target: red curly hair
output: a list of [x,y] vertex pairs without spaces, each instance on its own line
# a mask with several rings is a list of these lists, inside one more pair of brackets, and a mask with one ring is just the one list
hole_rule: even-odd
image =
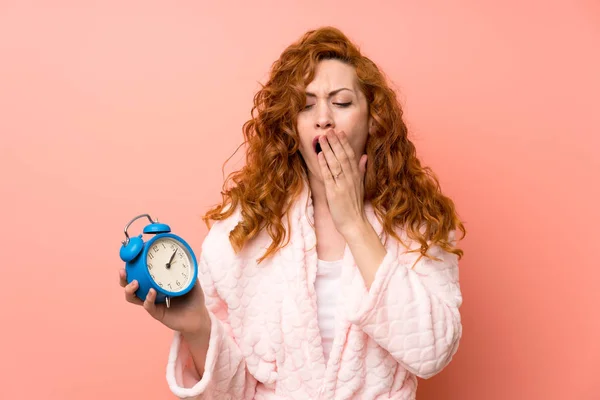
[[405,229],[408,237],[420,243],[421,256],[429,257],[426,253],[432,243],[461,258],[464,252],[448,241],[451,230],[461,230],[464,238],[466,231],[457,214],[452,200],[442,194],[438,180],[429,168],[421,166],[414,144],[407,138],[407,128],[402,118],[403,114],[395,93],[388,85],[384,76],[375,63],[361,53],[357,47],[338,29],[330,27],[309,31],[285,50],[273,65],[268,82],[256,93],[250,119],[243,126],[246,149],[246,165],[240,170],[229,175],[223,184],[222,201],[203,216],[204,221],[210,229],[209,220],[222,220],[230,216],[239,205],[243,218],[230,234],[230,241],[235,251],[239,251],[264,228],[273,241],[259,262],[271,255],[288,242],[283,243],[287,234],[282,221],[294,200],[301,194],[307,173],[307,166],[299,151],[300,142],[296,127],[297,116],[306,103],[305,87],[313,80],[317,64],[323,59],[336,59],[355,67],[360,86],[368,101],[370,115],[374,120],[374,128],[367,139],[366,147],[369,163],[365,179],[365,201],[370,201],[386,233],[401,241],[394,230],[398,225]]

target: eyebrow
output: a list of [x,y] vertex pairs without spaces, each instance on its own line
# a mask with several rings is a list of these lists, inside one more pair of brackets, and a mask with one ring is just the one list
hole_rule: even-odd
[[[353,92],[351,89],[345,88],[340,88],[333,91],[329,92],[328,97],[330,97],[344,90],[347,90]],[[306,92],[306,96],[309,97],[317,97],[316,94],[310,92]]]

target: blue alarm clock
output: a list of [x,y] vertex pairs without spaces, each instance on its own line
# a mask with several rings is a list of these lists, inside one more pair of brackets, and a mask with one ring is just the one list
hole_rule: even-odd
[[[128,283],[137,280],[139,287],[135,295],[144,301],[150,289],[156,289],[156,303],[165,303],[169,308],[171,298],[184,295],[190,291],[196,282],[198,273],[198,267],[196,258],[192,249],[184,239],[173,233],[168,225],[154,221],[147,213],[135,217],[126,225],[124,230],[126,239],[122,243],[120,251],[120,258],[125,262]],[[153,235],[149,240],[144,241],[141,234],[130,238],[127,230],[134,221],[145,216],[151,222],[143,228],[143,233]]]

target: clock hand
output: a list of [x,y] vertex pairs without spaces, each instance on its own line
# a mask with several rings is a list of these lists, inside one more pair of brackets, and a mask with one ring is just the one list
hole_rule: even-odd
[[177,252],[177,248],[170,258],[169,262],[166,265],[167,269],[169,269],[171,265],[171,263],[173,260]]

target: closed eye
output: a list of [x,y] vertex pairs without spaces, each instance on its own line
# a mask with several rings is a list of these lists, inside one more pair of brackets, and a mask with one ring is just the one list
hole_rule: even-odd
[[[343,108],[348,107],[352,104],[352,102],[348,102],[346,103],[333,103],[333,104]],[[304,110],[307,110],[314,106],[312,105],[306,105],[304,108]]]

